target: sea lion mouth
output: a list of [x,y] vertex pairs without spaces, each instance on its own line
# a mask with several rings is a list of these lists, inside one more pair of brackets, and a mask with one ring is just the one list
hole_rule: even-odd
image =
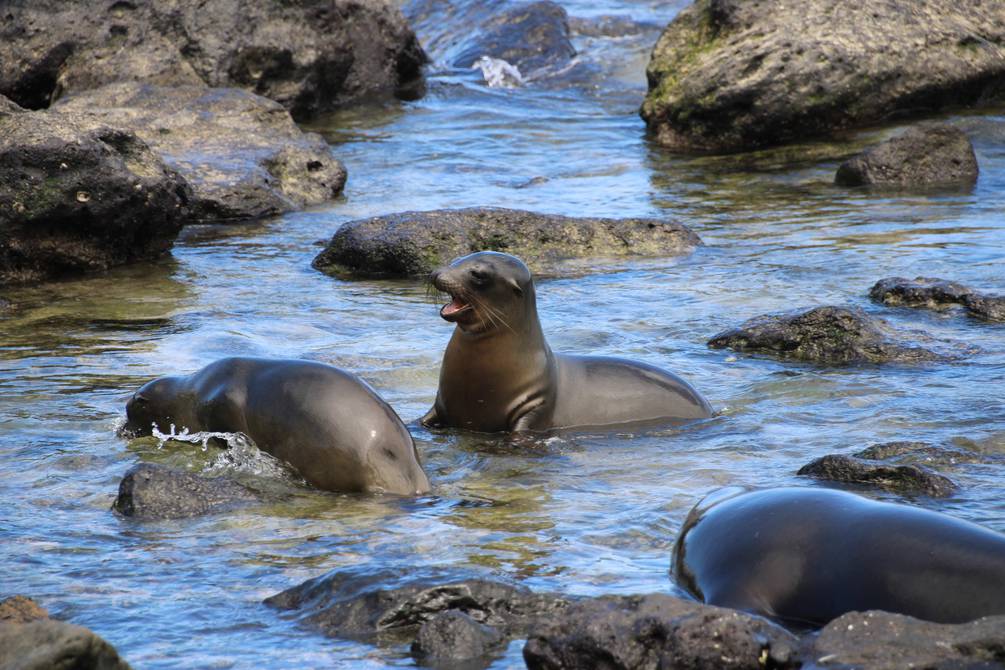
[[441,307],[440,314],[443,319],[449,322],[456,322],[460,317],[473,309],[471,305],[463,301],[456,296],[452,296],[453,301]]

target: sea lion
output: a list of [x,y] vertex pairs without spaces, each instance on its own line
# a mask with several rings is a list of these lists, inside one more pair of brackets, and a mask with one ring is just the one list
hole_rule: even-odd
[[440,311],[442,318],[457,325],[443,357],[437,396],[433,408],[420,420],[425,426],[459,428],[484,432],[515,431],[544,431],[553,429],[706,418],[713,414],[709,403],[684,380],[662,369],[643,363],[615,358],[554,354],[547,343],[538,320],[534,285],[530,271],[520,259],[504,253],[479,252],[458,259],[431,274],[433,287],[453,297]]
[[941,623],[961,623],[989,615],[1005,614],[1005,535],[947,515],[907,505],[879,502],[843,491],[812,488],[779,488],[750,491],[734,486],[709,495],[691,511],[675,544],[672,573],[679,585],[704,602],[767,616],[795,626],[821,626],[849,611],[883,610]]
[[356,376],[332,366],[310,361],[249,358],[223,358],[190,375],[155,379],[142,387],[128,400],[126,430],[138,434],[150,434],[153,423],[162,430],[187,428],[191,431],[242,432],[252,439],[258,447],[293,466],[311,485],[324,490],[348,492],[384,492],[407,495],[429,492],[430,484],[422,468],[412,438],[396,413],[372,388]]

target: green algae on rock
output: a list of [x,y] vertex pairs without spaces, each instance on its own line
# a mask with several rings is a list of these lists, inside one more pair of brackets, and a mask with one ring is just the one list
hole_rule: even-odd
[[657,142],[674,150],[689,152],[730,152],[768,146],[879,122],[892,118],[987,102],[1002,96],[1001,78],[1005,71],[1005,29],[998,3],[973,3],[964,10],[951,0],[882,0],[865,4],[829,0],[789,3],[779,1],[698,0],[672,21],[654,48],[648,70],[649,92],[640,112]]
[[364,278],[423,277],[434,269],[460,256],[479,251],[499,251],[520,256],[534,273],[556,274],[563,262],[571,259],[676,256],[690,252],[702,242],[689,228],[676,222],[646,218],[577,218],[501,208],[466,208],[402,213],[349,222],[342,226],[312,264],[314,268],[332,276]]

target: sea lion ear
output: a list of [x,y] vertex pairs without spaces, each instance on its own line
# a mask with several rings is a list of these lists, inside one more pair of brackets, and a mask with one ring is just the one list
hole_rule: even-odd
[[515,295],[522,297],[523,291],[516,279],[511,277],[507,278],[507,282],[512,288]]

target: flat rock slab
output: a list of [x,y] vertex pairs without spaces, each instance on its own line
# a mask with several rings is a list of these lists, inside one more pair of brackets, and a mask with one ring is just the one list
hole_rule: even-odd
[[938,309],[954,305],[962,305],[971,316],[988,321],[1005,321],[1005,296],[982,293],[964,285],[944,279],[924,277],[919,276],[912,280],[900,277],[892,277],[879,280],[870,290],[869,294],[871,299],[879,303],[894,306],[921,307],[932,309]]
[[729,348],[743,352],[758,352],[782,358],[788,358],[824,364],[897,363],[914,363],[941,360],[945,357],[927,349],[902,343],[894,339],[891,328],[883,321],[869,316],[862,310],[831,306],[825,306],[778,314],[759,316],[745,322],[737,328],[724,331],[709,340],[708,345],[713,348]]
[[848,613],[831,622],[820,631],[807,655],[805,668],[862,668],[870,670],[902,670],[906,668],[925,668],[986,670],[1005,667],[1002,646],[1005,635],[1005,616],[985,617],[970,623],[949,625],[926,622],[907,616],[876,611]]
[[902,134],[873,147],[843,163],[837,170],[834,183],[844,186],[870,186],[900,188],[920,188],[957,185],[972,186],[978,179],[979,169],[972,144],[964,132],[950,125],[931,123],[912,127]]
[[779,668],[798,667],[797,654],[799,642],[795,636],[778,626],[753,615],[658,594],[642,596],[605,597],[581,601],[534,629],[522,652],[529,670],[588,668],[630,669],[687,668],[691,670],[761,670],[766,667]]
[[1001,457],[979,453],[953,446],[941,446],[919,441],[896,441],[872,445],[854,454],[855,458],[899,464],[954,466],[962,464],[984,464],[1001,462]]
[[935,497],[945,497],[953,495],[958,488],[952,480],[925,467],[912,464],[893,465],[869,462],[845,455],[832,454],[818,458],[799,469],[797,474],[823,480],[871,486],[898,493],[919,494]]
[[113,504],[113,509],[125,516],[148,520],[181,518],[225,511],[241,505],[260,501],[259,497],[235,481],[222,477],[205,477],[167,466],[152,464],[140,464],[130,469],[120,482],[119,493]]
[[157,258],[169,251],[189,214],[193,192],[184,179],[161,159],[135,132],[94,121],[91,117],[76,113],[28,112],[12,106],[0,113],[0,285],[30,283],[58,277],[104,271],[116,265]]
[[171,2],[126,1],[95,3],[88,0],[33,0],[3,3],[4,20],[0,24],[0,92],[27,108],[43,108],[62,96],[121,81],[137,81],[159,85],[202,85],[243,88],[278,102],[296,115],[305,117],[366,97],[395,95],[413,96],[422,82],[421,67],[427,58],[396,5],[382,0],[306,0],[288,3],[271,0],[179,0]]
[[656,44],[647,71],[649,90],[641,112],[655,140],[675,150],[725,152],[751,149],[873,124],[897,115],[917,114],[952,106],[966,106],[992,101],[1003,94],[999,81],[1005,72],[1005,28],[999,2],[969,3],[964,11],[954,0],[877,0],[867,3],[850,3],[843,0],[784,1],[698,0],[678,14]]
[[69,97],[53,109],[72,113],[93,123],[127,129],[143,139],[185,178],[195,192],[190,219],[200,222],[243,220],[267,216],[326,202],[340,194],[346,179],[345,167],[332,156],[329,146],[318,134],[302,132],[281,104],[239,89],[217,89],[200,86],[163,87],[131,82],[111,85]]
[[434,269],[464,255],[485,250],[499,251],[520,256],[534,273],[554,274],[561,270],[563,261],[586,258],[667,257],[691,253],[701,242],[697,235],[682,224],[656,219],[575,218],[499,208],[469,208],[465,209],[406,212],[350,222],[342,226],[312,264],[314,268],[331,275],[346,278],[426,277]]

